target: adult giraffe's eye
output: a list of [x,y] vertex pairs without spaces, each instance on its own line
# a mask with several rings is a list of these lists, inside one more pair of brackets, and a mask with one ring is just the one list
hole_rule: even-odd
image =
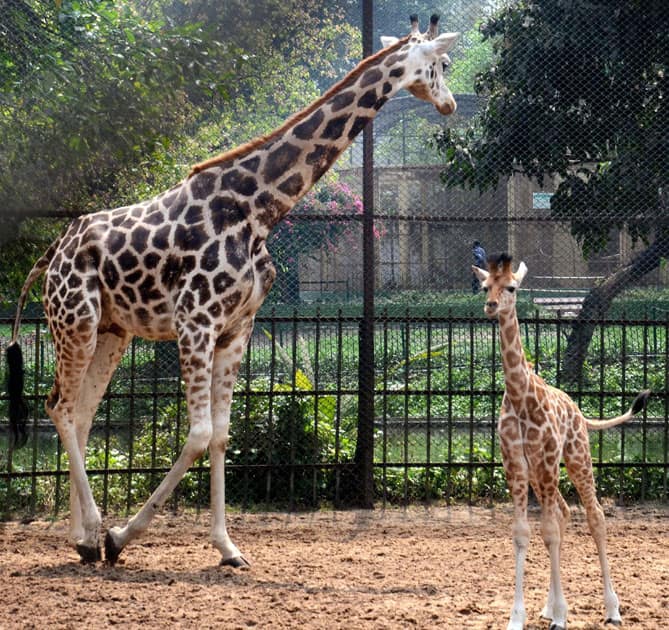
[[442,72],[445,72],[447,69],[449,65],[447,62],[442,62]]
[[487,286],[482,286],[481,288],[485,294],[486,293],[487,293],[489,289]]
[[517,287],[510,286],[506,288],[511,293],[515,292],[516,288]]

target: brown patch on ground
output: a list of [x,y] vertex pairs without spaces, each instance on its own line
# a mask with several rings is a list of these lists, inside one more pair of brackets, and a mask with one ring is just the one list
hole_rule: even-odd
[[[275,513],[229,515],[230,534],[254,566],[244,571],[217,567],[218,554],[208,542],[208,515],[159,516],[144,537],[127,547],[116,567],[79,565],[77,554],[66,546],[67,521],[0,524],[0,580],[3,604],[0,608],[0,628],[102,628],[119,625],[125,628],[227,628],[387,629],[407,628],[488,629],[505,627],[513,596],[513,561],[510,507],[503,506],[492,509],[463,507],[289,514]],[[652,630],[665,626],[669,615],[669,506],[646,506],[635,508],[608,508],[609,556],[625,627]],[[563,586],[570,609],[569,630],[604,628],[599,563],[581,508],[574,508],[563,549]],[[524,581],[529,630],[548,627],[538,616],[548,590],[548,561],[538,530],[538,513],[531,512],[532,538]]]

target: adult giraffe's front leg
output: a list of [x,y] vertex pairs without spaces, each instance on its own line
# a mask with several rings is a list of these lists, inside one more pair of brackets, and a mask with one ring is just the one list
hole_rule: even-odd
[[213,432],[210,447],[211,482],[211,505],[212,515],[211,536],[212,544],[222,554],[221,564],[236,567],[244,567],[250,564],[231,540],[227,531],[225,513],[225,459],[229,436],[230,412],[233,390],[237,377],[243,353],[247,345],[253,326],[253,317],[231,332],[223,334],[218,340],[214,355],[212,383],[212,424]]
[[137,514],[123,528],[115,527],[108,530],[105,541],[105,554],[107,562],[112,565],[116,562],[122,550],[128,543],[146,530],[154,516],[161,508],[195,460],[206,451],[212,435],[211,414],[211,387],[212,363],[215,339],[211,331],[199,331],[193,326],[185,325],[180,332],[179,340],[181,371],[185,386],[190,428],[185,444],[179,456],[166,476]]

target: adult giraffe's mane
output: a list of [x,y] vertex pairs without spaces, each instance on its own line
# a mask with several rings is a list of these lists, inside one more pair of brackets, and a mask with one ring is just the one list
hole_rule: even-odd
[[203,170],[234,160],[247,154],[285,132],[289,128],[307,117],[346,85],[355,81],[366,70],[377,63],[379,59],[398,50],[408,42],[411,36],[407,35],[390,46],[383,49],[361,61],[356,67],[330,88],[318,99],[304,109],[291,116],[279,127],[266,135],[260,136],[246,143],[204,161],[193,166],[188,176],[189,178]]

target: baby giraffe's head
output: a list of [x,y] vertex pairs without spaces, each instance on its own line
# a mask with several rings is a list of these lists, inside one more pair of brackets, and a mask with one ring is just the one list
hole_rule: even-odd
[[515,274],[511,268],[512,257],[505,253],[490,255],[488,259],[488,271],[472,265],[473,271],[480,281],[482,289],[486,295],[486,301],[483,312],[490,318],[496,318],[500,314],[510,313],[515,309],[516,299],[516,291],[521,284],[527,272],[527,268],[524,262],[521,262]]

